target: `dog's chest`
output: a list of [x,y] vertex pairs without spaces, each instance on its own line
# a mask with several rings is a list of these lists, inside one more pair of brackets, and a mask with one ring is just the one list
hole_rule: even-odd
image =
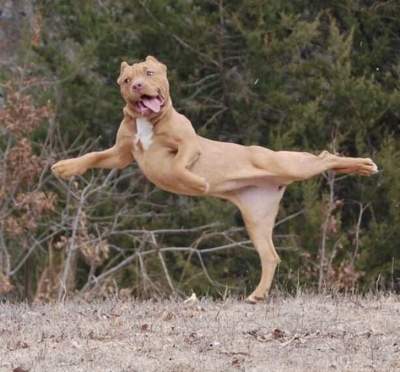
[[152,143],[153,131],[153,126],[149,120],[145,118],[137,118],[136,121],[136,127],[137,131],[135,141],[136,145],[140,140],[140,142],[144,150],[148,149]]

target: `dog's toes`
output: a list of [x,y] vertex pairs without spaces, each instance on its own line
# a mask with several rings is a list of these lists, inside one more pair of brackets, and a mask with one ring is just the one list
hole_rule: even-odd
[[203,194],[207,194],[209,192],[210,188],[210,184],[203,178],[201,178],[201,182],[196,183],[198,184],[193,185],[194,189],[199,192]]
[[66,159],[68,160],[63,160],[58,162],[51,167],[52,172],[58,177],[65,179],[71,178],[73,176],[82,174],[84,172],[79,165],[79,164],[72,160]]
[[251,294],[251,295],[246,298],[245,301],[246,303],[254,305],[254,304],[263,303],[264,303],[266,298],[264,297],[262,297]]
[[371,161],[366,164],[363,165],[359,168],[357,173],[363,176],[369,176],[378,173],[378,168],[376,164],[373,162]]
[[61,177],[63,172],[62,171],[63,168],[61,162],[57,162],[56,164],[52,165],[51,170],[53,174],[59,177]]
[[51,167],[51,169],[54,175],[61,178],[68,178],[68,174],[67,170],[65,166],[62,162],[58,162]]
[[376,164],[374,163],[372,159],[368,158],[364,158],[366,159],[363,159],[363,171],[370,173],[368,175],[377,173],[378,172],[378,168]]
[[372,174],[375,174],[379,172],[378,166],[373,162],[372,163]]

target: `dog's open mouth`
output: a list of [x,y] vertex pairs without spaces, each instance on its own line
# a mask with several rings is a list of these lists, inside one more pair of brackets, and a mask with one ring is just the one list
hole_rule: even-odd
[[164,104],[164,100],[162,96],[161,95],[153,96],[146,95],[142,95],[139,100],[135,103],[135,107],[137,111],[144,115],[152,113],[156,113],[160,112],[161,109]]

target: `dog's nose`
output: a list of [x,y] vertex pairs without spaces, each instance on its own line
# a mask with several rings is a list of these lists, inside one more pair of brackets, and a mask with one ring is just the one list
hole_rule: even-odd
[[141,81],[136,81],[132,84],[134,85],[132,86],[134,90],[140,91],[143,87],[143,82]]

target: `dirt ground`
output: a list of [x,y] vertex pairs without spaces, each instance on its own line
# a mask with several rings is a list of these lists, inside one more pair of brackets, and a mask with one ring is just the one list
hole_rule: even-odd
[[177,300],[171,301],[147,302],[110,300],[99,303],[85,303],[71,302],[64,304],[40,305],[31,306],[25,305],[0,304],[0,371],[38,371],[42,372],[68,371],[183,372],[190,371],[352,371],[400,371],[400,298],[394,295],[369,298],[301,295],[296,297],[275,296],[267,304],[251,305],[232,299],[221,301],[212,301],[208,299],[186,303]]

